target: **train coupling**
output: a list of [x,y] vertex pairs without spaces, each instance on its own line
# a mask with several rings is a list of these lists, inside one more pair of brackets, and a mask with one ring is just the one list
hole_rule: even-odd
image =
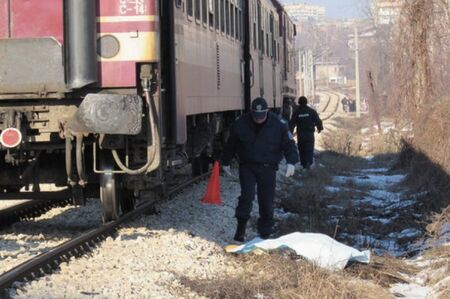
[[75,114],[68,120],[65,126],[72,134],[82,133],[85,134],[92,133],[118,135],[136,135],[140,133],[142,128],[143,101],[141,97],[137,95],[100,94],[99,94],[88,94],[81,103]]

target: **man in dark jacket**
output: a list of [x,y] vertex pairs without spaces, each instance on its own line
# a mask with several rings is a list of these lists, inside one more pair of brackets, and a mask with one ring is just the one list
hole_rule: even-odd
[[317,113],[314,109],[310,108],[307,104],[308,102],[306,97],[303,96],[299,98],[299,107],[293,112],[292,118],[290,122],[290,126],[291,132],[294,132],[295,127],[297,127],[297,140],[300,157],[301,164],[305,169],[309,169],[313,162],[314,145],[315,141],[314,134],[316,126],[319,134],[323,129],[322,122]]
[[234,239],[241,242],[245,240],[245,230],[252,208],[252,203],[255,197],[255,186],[258,199],[259,208],[258,231],[261,238],[268,239],[273,230],[273,204],[278,166],[284,155],[287,162],[286,177],[293,176],[295,169],[295,165],[299,160],[297,149],[287,124],[280,120],[277,115],[268,112],[267,102],[262,98],[256,98],[252,103],[252,112],[242,116],[232,125],[229,138],[224,151],[222,159],[224,172],[230,175],[230,162],[236,154],[239,164],[239,176],[241,188],[241,193],[235,215],[238,222],[236,233]]

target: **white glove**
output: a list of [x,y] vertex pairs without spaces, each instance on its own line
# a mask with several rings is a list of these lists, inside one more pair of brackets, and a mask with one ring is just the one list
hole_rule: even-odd
[[287,164],[286,175],[286,177],[290,177],[294,175],[295,171],[295,166],[291,164]]
[[232,176],[231,171],[231,170],[230,166],[224,166],[226,165],[222,166],[223,172],[228,176]]

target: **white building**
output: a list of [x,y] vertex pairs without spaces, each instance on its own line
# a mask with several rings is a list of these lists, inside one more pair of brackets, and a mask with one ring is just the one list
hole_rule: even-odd
[[326,10],[325,7],[321,6],[304,4],[288,4],[284,5],[284,7],[287,12],[292,19],[296,22],[313,19],[317,20],[321,19],[325,17]]
[[374,0],[373,7],[373,12],[375,19],[376,25],[387,25],[391,24],[397,20],[400,14],[404,1],[402,0]]

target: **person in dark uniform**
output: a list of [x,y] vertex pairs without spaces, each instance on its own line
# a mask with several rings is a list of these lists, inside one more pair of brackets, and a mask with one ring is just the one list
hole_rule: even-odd
[[268,111],[267,103],[264,98],[256,98],[252,103],[252,111],[242,116],[234,122],[230,130],[230,135],[223,153],[222,162],[224,172],[230,175],[230,162],[236,155],[239,163],[239,177],[241,188],[241,193],[235,214],[238,224],[234,239],[241,242],[245,241],[245,233],[247,221],[249,220],[256,189],[259,207],[259,217],[257,227],[260,238],[267,239],[273,231],[273,205],[278,165],[284,156],[287,162],[286,176],[291,177],[295,171],[295,165],[299,160],[298,152],[286,122],[280,120],[278,116]]
[[314,134],[316,126],[319,134],[323,129],[323,124],[316,111],[307,105],[308,101],[306,97],[302,96],[298,100],[299,106],[294,112],[291,119],[290,124],[289,123],[291,132],[294,132],[295,127],[297,127],[297,140],[300,157],[301,164],[305,169],[309,169],[313,162],[314,145],[315,141]]

